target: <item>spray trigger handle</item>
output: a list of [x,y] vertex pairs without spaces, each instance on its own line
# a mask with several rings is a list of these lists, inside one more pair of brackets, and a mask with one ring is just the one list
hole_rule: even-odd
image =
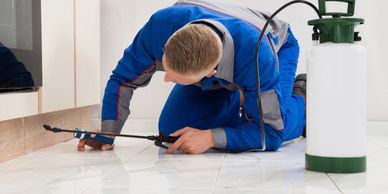
[[177,141],[179,139],[179,135],[178,137],[170,136],[165,136],[161,134],[159,136],[155,136],[155,140],[154,145],[155,145],[162,148],[168,149],[168,147],[167,146],[162,143],[164,142],[169,143],[173,143]]

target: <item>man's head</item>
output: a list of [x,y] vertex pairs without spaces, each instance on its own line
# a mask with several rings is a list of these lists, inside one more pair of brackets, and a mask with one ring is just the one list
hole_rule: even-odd
[[219,37],[212,29],[205,25],[201,24],[189,24],[176,31],[168,40],[164,48],[164,53],[162,61],[165,71],[165,81],[177,83],[184,85],[188,85],[196,83],[206,76],[210,77],[217,72],[214,68],[216,67],[220,60],[222,55],[222,43]]

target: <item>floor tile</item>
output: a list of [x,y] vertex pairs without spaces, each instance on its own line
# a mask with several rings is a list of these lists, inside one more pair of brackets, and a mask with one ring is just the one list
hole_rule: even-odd
[[318,192],[337,192],[337,189],[333,183],[325,173],[317,173],[304,170],[304,162],[272,161],[251,161],[224,161],[219,177],[216,184],[216,188],[225,189],[238,190],[242,189],[263,190],[275,190],[281,192],[286,192],[294,190],[314,190]]
[[[117,146],[113,151],[109,151],[103,152],[89,148],[86,149],[85,152],[78,152],[77,149],[78,140],[72,140],[67,142],[42,149],[26,155],[21,158],[24,158],[33,160],[36,159],[51,158],[54,156],[58,159],[65,159],[69,158],[74,159],[116,159],[125,162],[136,155],[143,151],[148,147],[152,145],[152,143],[145,142],[141,141],[126,143],[127,142],[118,142],[120,146]],[[1,166],[0,169],[1,172]]]
[[[371,153],[377,153],[388,152],[388,149],[382,146],[377,143],[376,142],[373,138],[372,136],[368,136],[367,138],[366,145],[366,149],[368,154]],[[388,139],[387,140],[388,142]]]
[[[187,155],[168,155],[163,151],[150,147],[149,149],[132,160],[131,160],[117,168],[111,173],[104,177],[103,186],[108,187],[142,188],[147,188],[150,184],[154,187],[163,189],[170,188],[210,189],[212,189],[216,181],[222,160],[215,157],[207,157],[206,154],[193,156]],[[223,155],[222,153],[218,153],[220,159]]]
[[284,144],[280,147],[278,151],[272,152],[249,152],[234,154],[228,154],[227,153],[225,161],[234,160],[240,161],[245,160],[251,161],[249,160],[260,161],[285,161],[300,162],[304,162],[305,158],[305,139],[298,139]]
[[317,188],[306,186],[305,188],[301,189],[294,190],[292,189],[279,189],[275,188],[267,189],[242,189],[238,190],[224,189],[216,189],[213,194],[257,194],[261,193],[266,194],[340,194],[340,192],[338,191],[328,190],[324,190]]
[[210,149],[205,153],[197,155],[190,155],[184,154],[180,152],[177,152],[173,154],[166,154],[166,150],[162,148],[160,148],[156,146],[149,146],[147,150],[136,156],[137,159],[150,160],[165,160],[163,159],[170,160],[203,160],[208,161],[215,160],[220,161],[224,159],[225,157],[225,153]]
[[377,145],[381,148],[382,148],[387,151],[388,151],[388,134],[387,136],[385,135],[370,135],[369,137],[368,135],[368,140],[369,140],[373,143]]
[[19,186],[63,186],[63,184],[75,184],[91,178],[100,177],[108,173],[120,163],[120,161],[112,159],[65,159],[47,158],[45,159],[38,159],[26,164],[22,166],[14,166],[2,171],[0,175],[0,187]]
[[0,187],[0,192],[3,194],[81,194],[81,193],[86,190],[82,187],[7,187],[9,188]]
[[383,194],[387,193],[388,189],[387,179],[388,177],[388,152],[383,152],[379,153],[371,153],[367,155],[367,170],[365,173],[347,174],[328,174],[333,180],[338,187],[345,193],[354,193],[361,194],[368,193],[379,194],[379,193]]
[[175,188],[145,188],[147,189],[141,188],[109,188],[104,187],[106,188],[99,188],[89,189],[86,191],[82,193],[85,194],[123,194],[121,193],[130,194],[148,194],[152,193],[157,194],[213,194],[212,190],[199,189],[195,189]]

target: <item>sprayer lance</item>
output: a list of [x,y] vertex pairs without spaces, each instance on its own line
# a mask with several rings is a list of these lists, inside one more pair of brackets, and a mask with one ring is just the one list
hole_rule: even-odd
[[[125,137],[132,138],[145,139],[153,141],[155,141],[155,145],[156,145],[163,148],[167,148],[167,146],[163,145],[163,142],[169,143],[173,143],[180,137],[165,136],[161,135],[157,136],[145,136],[135,135],[119,134],[115,134],[99,132],[94,132],[82,130],[78,129],[74,130],[63,129],[55,127],[51,127],[50,125],[44,124],[43,127],[47,130],[56,133],[64,132],[67,133],[73,133],[75,137],[82,139],[87,138],[85,139],[97,140],[98,142],[98,138],[90,138],[90,135],[93,134],[99,137],[107,136],[114,137]],[[112,143],[103,141],[103,143],[106,143],[113,144],[113,140],[112,139]]]

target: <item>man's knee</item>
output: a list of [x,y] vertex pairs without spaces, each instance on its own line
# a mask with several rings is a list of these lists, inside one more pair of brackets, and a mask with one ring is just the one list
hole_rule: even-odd
[[272,129],[272,131],[268,131],[266,135],[266,150],[269,151],[277,151],[281,146],[284,141],[284,132],[285,131],[281,130],[280,131]]
[[267,151],[277,151],[279,149],[283,142],[284,141],[280,139],[276,139],[274,140],[270,140],[272,141],[266,144],[267,146]]

